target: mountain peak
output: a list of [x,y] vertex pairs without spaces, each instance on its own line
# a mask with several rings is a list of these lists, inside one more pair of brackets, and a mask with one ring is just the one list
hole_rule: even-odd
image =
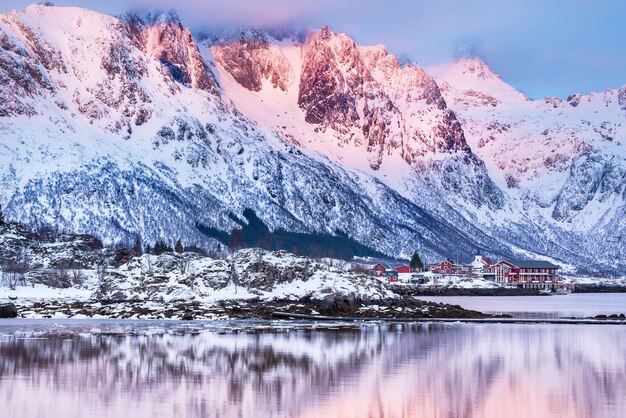
[[141,24],[145,26],[151,26],[161,24],[171,25],[170,24],[176,25],[182,28],[183,26],[179,16],[176,11],[172,10],[165,11],[161,10],[153,11],[129,10],[119,16],[120,19],[128,22]]
[[296,43],[304,43],[308,32],[287,28],[263,28],[242,26],[242,27],[213,31],[203,32],[198,35],[199,40],[211,46],[222,46],[230,44],[234,42],[247,43],[269,43],[273,41],[281,42],[290,40]]
[[484,62],[480,57],[474,55],[474,56],[457,57],[454,62],[461,67],[461,70],[464,75],[469,76],[478,80],[491,80],[500,79],[499,75],[494,72],[489,65]]
[[328,25],[324,25],[319,32],[319,35],[321,39],[327,40],[331,38],[335,35],[334,31],[332,31]]
[[457,47],[455,51],[454,58],[455,61],[459,61],[473,59],[477,58],[477,54],[475,49],[472,45],[464,44]]

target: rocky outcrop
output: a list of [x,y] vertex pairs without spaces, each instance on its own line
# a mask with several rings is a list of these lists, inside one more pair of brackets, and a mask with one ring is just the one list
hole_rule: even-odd
[[378,169],[384,156],[402,145],[402,115],[389,97],[380,87],[367,67],[358,47],[352,39],[342,34],[335,34],[329,27],[324,27],[320,32],[310,35],[304,47],[298,97],[298,104],[304,112],[306,121],[322,131],[332,129],[336,134],[340,146],[350,141],[367,148],[369,165],[374,169]]
[[274,252],[258,249],[243,249],[220,261],[192,254],[164,254],[159,256],[145,255],[134,259],[116,269],[107,271],[94,293],[94,300],[142,300],[165,301],[217,298],[222,300],[260,298],[266,300],[285,300],[298,301],[302,299],[321,301],[330,295],[353,295],[359,300],[367,300],[371,303],[393,297],[376,278],[340,270],[312,260],[283,251]]
[[556,198],[555,204],[552,215],[556,220],[571,222],[577,213],[583,210],[594,199],[600,202],[608,202],[613,197],[626,193],[626,162],[618,158],[595,153],[579,159],[572,164],[565,184]]
[[77,285],[82,285],[87,278],[86,273],[96,270],[110,263],[113,264],[115,252],[104,248],[101,242],[94,236],[59,233],[46,228],[35,231],[29,231],[18,224],[10,223],[0,226],[0,275],[1,281],[0,286],[13,287],[20,285],[41,284],[54,288],[67,288]]
[[353,294],[348,294],[346,295],[329,295],[324,297],[319,303],[318,309],[321,315],[337,316],[352,316],[362,305],[361,301]]
[[[0,30],[0,100],[2,104],[0,108],[0,116],[23,115],[32,116],[37,112],[29,99],[53,90],[50,82],[33,53],[29,54],[26,50],[18,45],[15,39]],[[22,28],[27,29],[22,24]],[[32,34],[29,30],[27,33]]]
[[626,85],[621,87],[618,91],[618,102],[624,112],[625,117],[626,115]]
[[[340,143],[350,140],[359,145],[361,135],[367,146],[369,166],[377,170],[387,155],[400,150],[403,159],[434,186],[449,191],[478,206],[487,205],[495,209],[502,207],[504,197],[490,178],[482,161],[473,154],[465,139],[463,129],[454,112],[449,109],[435,80],[420,68],[412,64],[401,66],[396,58],[388,53],[384,47],[357,47],[353,40],[342,34],[338,35],[326,27],[310,36],[304,48],[298,102],[305,114],[306,121],[317,126],[322,130],[331,129],[337,133]],[[463,187],[456,181],[450,181],[451,177],[463,178]],[[445,158],[430,159],[433,154],[444,154]],[[434,181],[442,175],[449,177],[440,182]]]
[[211,47],[215,60],[221,66],[241,85],[251,91],[259,92],[263,85],[263,80],[268,80],[274,88],[286,91],[293,81],[293,70],[289,63],[280,50],[269,42],[267,34],[254,30],[242,31],[236,39],[215,42]]
[[365,81],[369,76],[359,55],[354,42],[346,36],[337,35],[325,26],[319,33],[311,35],[307,41],[303,54],[298,100],[298,104],[304,111],[306,121],[313,124],[328,125],[336,130],[346,132],[360,121],[357,109],[357,100],[363,97],[363,89]]
[[217,94],[217,87],[213,76],[201,55],[197,45],[189,29],[183,26],[178,17],[174,12],[142,15],[135,13],[128,13],[123,16],[123,28],[135,45],[141,48],[149,56],[160,61],[172,80],[210,93]]

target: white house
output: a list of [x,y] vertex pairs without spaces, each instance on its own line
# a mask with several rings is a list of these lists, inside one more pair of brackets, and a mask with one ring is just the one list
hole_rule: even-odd
[[481,255],[480,253],[480,249],[477,249],[477,252],[475,256],[473,261],[469,264],[471,268],[472,273],[482,277],[485,272],[486,268],[494,264],[494,262],[488,258]]

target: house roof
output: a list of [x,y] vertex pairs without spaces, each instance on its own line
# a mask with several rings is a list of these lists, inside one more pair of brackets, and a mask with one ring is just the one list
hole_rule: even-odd
[[381,262],[379,263],[375,264],[373,268],[379,265],[383,266],[386,270],[394,270],[394,268],[392,264],[387,262]]
[[482,256],[481,257],[479,260],[474,260],[469,264],[472,265],[477,261],[479,261],[480,264],[487,265],[492,265],[496,263],[492,261],[492,260],[486,257]]
[[544,268],[559,269],[560,267],[548,261],[540,260],[506,260],[507,262],[516,266],[520,268]]

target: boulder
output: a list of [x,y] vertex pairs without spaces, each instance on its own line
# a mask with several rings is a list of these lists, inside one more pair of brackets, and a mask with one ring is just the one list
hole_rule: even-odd
[[16,307],[13,303],[10,303],[6,304],[0,304],[0,318],[14,318],[18,316],[18,312]]
[[318,310],[322,315],[337,316],[341,316],[354,314],[361,306],[361,301],[352,293],[346,295],[342,294],[332,294],[325,297],[319,302]]

